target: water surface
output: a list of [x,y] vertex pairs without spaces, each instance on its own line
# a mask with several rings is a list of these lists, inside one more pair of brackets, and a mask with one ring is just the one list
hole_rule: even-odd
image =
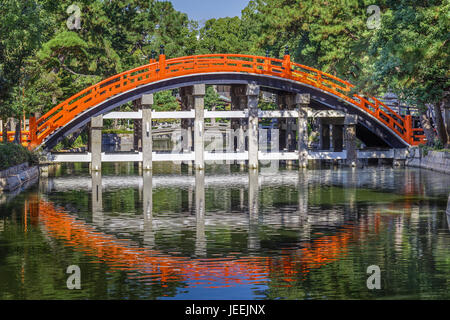
[[[450,299],[450,218],[446,213],[450,188],[449,176],[419,169],[395,169],[384,167],[357,169],[334,169],[250,174],[228,166],[211,168],[204,174],[189,174],[187,169],[174,165],[159,165],[151,175],[140,176],[132,164],[106,166],[102,174],[90,176],[86,167],[79,165],[57,166],[33,188],[17,196],[0,196],[0,299]],[[77,264],[81,269],[82,290],[68,290],[66,268]],[[367,285],[367,267],[377,265],[381,270],[381,290],[368,290]]]

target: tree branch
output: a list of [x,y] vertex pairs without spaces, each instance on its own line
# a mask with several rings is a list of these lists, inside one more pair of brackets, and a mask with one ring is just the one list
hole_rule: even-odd
[[87,75],[78,73],[72,70],[68,67],[65,65],[63,64],[61,65],[63,69],[74,75],[78,76],[89,77],[97,77],[97,75]]

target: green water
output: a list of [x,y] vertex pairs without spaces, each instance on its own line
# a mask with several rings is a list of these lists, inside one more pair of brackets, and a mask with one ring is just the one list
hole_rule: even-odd
[[[382,168],[313,170],[302,172],[284,170],[270,173],[249,174],[233,167],[217,166],[203,174],[189,174],[187,168],[174,165],[159,165],[152,175],[139,176],[137,168],[125,164],[106,166],[101,175],[91,177],[86,167],[77,165],[55,167],[33,187],[19,195],[0,195],[0,299],[286,299],[450,299],[450,218],[446,213],[450,188],[450,176],[423,170]],[[367,286],[367,268],[373,265],[379,266],[381,271],[381,290],[369,290]],[[66,271],[70,265],[79,266],[81,271],[81,290],[69,290],[66,283],[69,276]]]

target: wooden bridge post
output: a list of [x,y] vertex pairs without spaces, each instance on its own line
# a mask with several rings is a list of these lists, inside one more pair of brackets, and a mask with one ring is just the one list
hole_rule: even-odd
[[[191,153],[193,144],[193,137],[192,131],[193,123],[192,119],[182,119],[181,122],[182,135],[183,139],[182,146],[182,153]],[[191,111],[194,107],[194,103],[192,93],[192,87],[184,87],[180,89],[180,97],[181,99],[182,111]],[[192,168],[192,161],[188,161],[188,165],[191,170]]]
[[205,175],[203,170],[197,170],[195,176],[195,195],[196,201],[195,205],[196,211],[196,231],[195,254],[198,257],[202,257],[206,256],[206,245],[205,222]]
[[[31,149],[37,146],[37,119],[35,116],[31,116],[29,120],[29,130],[30,134],[29,139],[30,137],[30,143],[28,148]],[[1,129],[1,125],[0,127]]]
[[320,150],[323,151],[329,150],[331,146],[330,139],[330,125],[324,121],[326,120],[322,118],[321,120],[320,118]]
[[295,98],[295,102],[298,107],[298,141],[299,163],[299,168],[307,168],[308,162],[308,116],[307,109],[310,104],[310,94],[297,94]]
[[[10,132],[13,132],[15,127],[15,122],[14,118],[8,118],[7,121],[7,133]],[[5,141],[10,142],[10,136],[9,138],[8,134],[7,135],[7,140]]]
[[[286,143],[286,150],[287,152],[291,152],[293,150],[293,146],[296,139],[295,136],[294,127],[294,123],[295,119],[291,118],[287,118],[286,121]],[[292,169],[293,165],[293,160],[288,160],[287,159],[286,164],[289,169]],[[292,110],[291,106],[289,104],[288,106],[288,110]],[[293,108],[297,107],[296,106],[296,103],[294,103]],[[296,96],[293,97],[296,98]]]
[[258,250],[260,247],[260,240],[258,234],[259,207],[259,175],[258,170],[249,169],[249,178],[248,195],[249,217],[249,224],[248,245],[248,249],[251,251]]
[[101,172],[94,172],[91,177],[92,181],[92,188],[91,192],[92,206],[92,213],[93,223],[98,226],[102,227],[104,223],[103,208],[103,199],[102,195],[103,191],[102,184],[102,177]]
[[259,122],[258,107],[259,99],[260,87],[255,84],[249,84],[247,87],[248,107],[249,111],[249,125],[248,134],[249,138],[248,141],[249,145],[248,149],[249,155],[249,169],[258,169],[259,165],[258,153],[259,151]]
[[2,136],[0,138],[3,143],[7,143],[8,142],[7,137],[7,132],[8,130],[7,125],[7,121],[3,121],[3,119],[0,119],[0,131],[2,132]]
[[346,164],[349,166],[356,167],[357,163],[357,157],[356,134],[356,127],[358,119],[356,115],[347,115],[345,119],[345,143],[347,151],[347,159]]
[[102,137],[103,121],[103,117],[101,114],[100,116],[91,118],[90,135],[90,140],[91,162],[91,172],[101,171],[102,167]]
[[[238,151],[242,153],[246,152],[246,141],[245,143],[246,135],[246,127],[248,127],[248,124],[246,119],[240,119],[239,124],[239,128],[238,147]],[[245,161],[240,161],[240,165],[241,171],[245,171]],[[244,102],[242,101],[247,98],[241,96],[241,106]]]
[[204,170],[204,138],[205,132],[204,109],[204,99],[206,90],[204,84],[193,85],[193,92],[195,112],[194,134],[195,168],[197,170]]
[[330,141],[329,146],[329,150],[332,152],[336,151],[335,150],[335,140],[334,142],[335,136],[335,125],[333,124],[329,124],[329,139]]
[[319,150],[322,150],[323,143],[322,126],[322,119],[320,118],[316,118],[315,121],[315,123],[317,130],[319,138],[319,144],[318,146]]
[[163,45],[160,46],[159,64],[159,79],[161,79],[164,75],[166,71],[166,63],[165,46]]
[[[142,133],[143,129],[142,128],[143,124],[143,120],[141,119],[134,119],[133,122],[133,148],[135,152],[139,152],[142,151],[142,142],[143,144],[142,137]],[[134,111],[138,111],[142,110],[142,99],[138,99],[134,101],[133,102]]]
[[342,152],[343,150],[344,141],[343,126],[342,124],[335,124],[334,127],[333,131],[333,135],[334,143],[333,141],[334,152]]
[[[282,119],[278,119],[279,137],[279,147],[280,151],[284,151],[285,148],[287,148],[286,138],[287,136],[287,119],[281,118]],[[285,100],[287,100],[289,95],[287,96],[284,94],[278,94],[276,97],[276,102],[278,110],[285,110],[286,106],[289,103]],[[286,130],[285,128],[286,125]]]
[[152,109],[154,102],[154,98],[152,93],[148,95],[143,95],[141,100],[142,106],[142,140],[143,170],[146,171],[150,171],[153,169],[152,162],[153,161],[152,156],[153,148],[152,143],[153,145],[152,134]]
[[144,225],[144,244],[149,248],[153,248],[155,245],[155,233],[153,229],[153,198],[152,194],[153,190],[152,177],[152,171],[147,171],[143,173],[143,203]]
[[[246,90],[245,86],[241,85],[233,85],[231,88],[231,97],[233,110],[243,110],[247,108],[248,104],[248,100],[246,95]],[[246,119],[238,119],[234,128],[238,130],[237,148],[237,152],[241,153],[245,152],[245,133]],[[245,161],[238,161],[242,172],[245,168]]]
[[309,197],[309,175],[303,171],[299,171],[298,186],[298,202],[299,214],[301,230],[301,240],[309,240],[311,236],[311,223],[310,221],[311,217],[308,213]]

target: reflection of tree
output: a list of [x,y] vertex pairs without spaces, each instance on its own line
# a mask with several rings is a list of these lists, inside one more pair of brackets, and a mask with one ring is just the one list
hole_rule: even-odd
[[[254,294],[271,299],[325,299],[367,299],[383,297],[426,298],[450,299],[449,290],[450,241],[446,217],[438,210],[446,205],[440,199],[384,193],[366,189],[344,189],[337,187],[313,188],[309,188],[309,216],[324,218],[325,224],[312,222],[311,241],[302,241],[297,227],[286,224],[271,225],[266,223],[258,226],[261,249],[258,257],[245,257],[247,246],[247,229],[241,230],[232,225],[207,226],[208,256],[219,252],[222,257],[204,261],[189,258],[194,250],[195,230],[190,228],[157,230],[156,236],[158,251],[139,248],[136,243],[104,234],[80,219],[88,210],[89,194],[81,192],[56,193],[50,196],[54,203],[69,203],[70,210],[60,210],[51,202],[25,202],[29,220],[23,216],[24,202],[32,197],[28,195],[19,196],[16,201],[0,208],[0,216],[15,215],[0,236],[0,299],[39,299],[43,298],[70,299],[106,298],[153,299],[166,295],[175,296],[180,288],[195,286],[208,286],[208,282],[238,287],[241,283],[268,284],[268,290],[255,289]],[[277,216],[284,215],[291,206],[295,208],[298,197],[296,188],[262,186],[259,200],[262,221],[278,210]],[[153,190],[154,211],[157,216],[167,215],[168,219],[178,216],[188,217],[193,211],[185,210],[187,189],[173,188],[157,188]],[[138,191],[131,188],[105,192],[106,196],[105,204],[108,212],[129,212],[137,214],[142,210]],[[223,212],[227,206],[225,197],[230,197],[231,204],[240,202],[238,189],[226,193],[224,189],[206,188],[206,213]],[[86,285],[81,292],[71,292],[65,287],[67,262],[81,266]],[[371,292],[366,289],[366,268],[372,264],[381,266],[383,291]],[[329,231],[330,221],[327,215],[346,212],[349,194],[355,201],[356,217],[337,224]],[[177,257],[163,252],[172,252],[174,248],[179,248]],[[230,256],[228,248],[240,254]],[[80,213],[69,215],[67,211]],[[273,256],[265,252],[277,252]]]
[[[407,219],[407,213],[403,218],[393,215],[377,215],[378,222],[374,224],[370,219],[371,215],[364,215],[350,233],[351,238],[347,246],[342,246],[340,250],[345,250],[346,255],[339,255],[329,263],[323,264],[316,268],[311,267],[305,272],[299,272],[303,269],[302,264],[308,256],[289,254],[285,259],[293,260],[295,273],[288,275],[283,271],[283,259],[277,262],[276,268],[271,269],[269,288],[263,294],[266,299],[374,299],[379,298],[406,299],[446,299],[450,298],[449,290],[450,238],[437,236],[439,226],[429,231],[430,220],[438,218],[432,217],[423,222],[419,228],[413,231],[403,231],[401,247],[396,247],[392,229],[400,218]],[[369,291],[366,286],[367,275],[366,270],[369,265],[379,265],[382,271],[382,291]],[[317,252],[328,252],[317,247]],[[321,244],[326,238],[317,238]],[[317,246],[316,242],[312,242],[311,247]]]
[[[176,281],[166,282],[151,279],[147,281],[135,281],[127,270],[119,270],[113,273],[107,264],[99,264],[97,258],[92,256],[72,245],[67,246],[67,242],[61,241],[61,237],[52,237],[51,233],[44,230],[37,222],[45,217],[33,212],[41,209],[25,199],[30,195],[23,195],[6,207],[0,207],[0,216],[14,212],[18,216],[9,220],[8,226],[0,236],[1,249],[0,254],[0,299],[18,299],[22,300],[31,299],[96,299],[100,298],[105,299],[155,299],[162,296],[174,296],[179,288],[183,287],[187,284]],[[64,273],[69,264],[79,265],[82,272],[82,291],[72,291],[67,289],[66,282],[68,276]],[[26,222],[25,218],[24,209],[28,217]],[[68,230],[61,229],[61,233]],[[75,219],[71,222],[76,224]]]

